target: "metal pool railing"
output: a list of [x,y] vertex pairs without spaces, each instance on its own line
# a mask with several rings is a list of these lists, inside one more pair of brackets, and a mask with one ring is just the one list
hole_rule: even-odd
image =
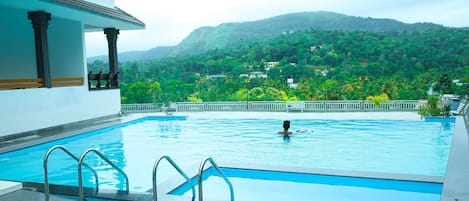
[[233,186],[229,179],[225,176],[217,164],[211,157],[206,157],[202,162],[199,168],[198,179],[198,189],[199,195],[198,193],[199,199],[199,201],[203,201],[203,173],[205,169],[205,164],[208,162],[210,162],[213,168],[217,171],[220,176],[225,182],[228,185],[230,193],[230,201],[234,201],[234,191]]
[[[223,102],[181,102],[173,103],[176,107],[176,111],[255,111],[278,112],[289,112],[293,111],[304,112],[357,112],[380,111],[417,111],[418,107],[418,100],[393,100],[376,104],[372,102],[363,100],[344,100],[342,101],[260,101],[245,101]],[[145,104],[121,104],[121,111],[124,113],[160,112],[164,108],[164,104],[143,103]]]

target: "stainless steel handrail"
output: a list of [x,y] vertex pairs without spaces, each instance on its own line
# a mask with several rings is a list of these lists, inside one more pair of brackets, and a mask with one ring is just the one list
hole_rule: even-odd
[[199,169],[198,178],[198,187],[199,195],[198,193],[199,199],[199,201],[203,201],[203,188],[202,186],[204,166],[208,160],[217,171],[226,183],[227,183],[230,190],[230,200],[233,201],[234,201],[234,192],[232,184],[228,179],[222,172],[221,170],[212,158],[208,157],[202,161],[202,162]]
[[85,152],[83,152],[78,162],[78,174],[79,190],[79,199],[80,201],[84,201],[84,194],[82,176],[82,165],[85,158],[88,153],[92,152],[96,153],[99,157],[105,161],[120,173],[124,176],[126,184],[126,193],[129,193],[129,182],[128,177],[123,170],[122,170],[108,159],[107,157],[96,149],[92,148],[85,150]]
[[157,177],[157,168],[159,164],[162,159],[166,159],[178,172],[182,175],[191,186],[192,190],[192,201],[196,200],[195,199],[195,188],[193,184],[192,185],[191,180],[169,156],[164,155],[162,156],[161,156],[155,161],[152,174],[153,178],[153,200],[155,201],[159,200],[157,198],[157,180],[156,175]]
[[[56,145],[52,147],[46,152],[43,162],[44,172],[44,185],[45,201],[49,201],[50,199],[50,193],[48,177],[48,169],[47,162],[50,155],[54,150],[59,149],[63,151],[78,162],[79,160],[79,158],[74,155],[63,146],[59,145]],[[86,165],[84,166],[90,169],[91,171],[95,176],[96,192],[100,191],[99,190],[99,185],[97,172],[87,164],[83,164]]]

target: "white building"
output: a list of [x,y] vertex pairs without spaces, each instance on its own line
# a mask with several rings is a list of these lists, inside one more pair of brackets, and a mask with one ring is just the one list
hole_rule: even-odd
[[[75,122],[114,115],[120,113],[120,92],[117,79],[118,74],[116,41],[120,30],[144,29],[144,23],[113,5],[115,0],[1,0],[0,5],[0,16],[2,27],[0,34],[0,127],[0,137],[13,134],[37,130]],[[101,30],[108,40],[110,67],[102,74],[87,74],[84,33]],[[89,78],[94,80],[94,84],[88,85]],[[97,87],[98,79],[101,84]]]
[[263,72],[255,71],[257,72],[250,72],[249,75],[249,79],[260,78],[265,79],[269,76]]
[[297,83],[295,83],[293,78],[287,78],[288,87],[291,88],[296,89],[297,87]]

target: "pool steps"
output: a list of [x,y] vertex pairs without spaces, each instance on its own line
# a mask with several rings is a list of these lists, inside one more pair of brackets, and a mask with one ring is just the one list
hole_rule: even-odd
[[191,180],[187,175],[169,156],[164,155],[162,156],[161,156],[155,161],[152,172],[152,187],[153,199],[154,201],[158,201],[157,180],[157,174],[158,166],[163,159],[165,159],[172,167],[176,169],[181,176],[183,176],[187,183],[190,184],[192,191],[192,199],[190,200],[194,201],[195,199],[196,194],[195,193],[195,188],[191,181]]
[[[86,187],[84,189],[85,194],[89,200],[117,200],[128,201],[132,200],[145,201],[152,201],[152,193],[133,192],[129,192],[109,189],[101,189],[99,193],[96,193],[95,189]],[[53,201],[72,200],[76,201],[79,200],[78,194],[78,190],[77,186],[71,186],[50,184],[50,200]],[[26,190],[19,190],[22,192],[29,191],[42,196],[35,200],[45,200],[44,191],[44,183],[28,182],[24,182],[23,185]],[[23,199],[28,201],[32,199],[30,199]],[[20,201],[21,199],[14,199]]]
[[84,198],[83,181],[82,174],[82,170],[83,162],[87,154],[93,152],[98,156],[105,161],[116,170],[124,176],[126,187],[126,193],[129,194],[129,180],[127,174],[120,168],[112,162],[103,154],[96,149],[95,148],[92,148],[85,150],[80,157],[79,161],[78,162],[78,175],[79,189],[78,187],[79,193],[80,201],[86,200]]
[[[121,200],[125,201],[136,200],[152,200],[157,201],[158,199],[157,185],[156,178],[158,165],[164,158],[182,175],[191,186],[192,190],[192,201],[196,199],[195,188],[190,179],[178,165],[168,156],[162,155],[155,161],[152,174],[153,187],[150,193],[130,193],[129,188],[129,180],[125,172],[112,162],[103,154],[96,149],[91,148],[84,151],[79,158],[74,155],[62,145],[55,145],[46,152],[43,163],[44,167],[44,184],[42,184],[42,190],[38,185],[31,182],[27,183],[34,189],[44,192],[44,201],[51,201],[51,192],[63,195],[75,196],[78,194],[80,201],[85,201],[85,195],[101,199]],[[78,162],[78,188],[71,186],[66,186],[49,184],[48,179],[48,171],[47,164],[49,156],[54,150],[61,150],[63,151]],[[126,191],[118,190],[105,190],[99,189],[99,183],[97,174],[93,168],[84,163],[85,156],[92,152],[93,152],[125,177]],[[217,171],[222,178],[227,184],[230,190],[230,200],[234,201],[234,196],[233,185],[223,173],[216,163],[212,158],[208,157],[201,162],[198,174],[198,200],[203,201],[203,190],[202,185],[203,179],[203,173],[206,169],[205,164],[210,161],[212,167]],[[93,174],[95,174],[95,188],[87,188],[83,186],[82,173],[82,165],[92,170]],[[165,201],[172,200],[180,200],[180,197],[166,195],[164,199]],[[21,185],[20,187],[16,190],[21,189]]]
[[[48,159],[51,153],[56,150],[60,150],[62,151],[79,163],[80,159],[74,155],[67,149],[63,146],[59,145],[56,145],[52,147],[46,152],[43,162],[44,176],[44,186],[45,200],[47,201],[49,200],[49,196],[50,190],[49,191],[48,172]],[[97,172],[92,168],[86,164],[82,164],[86,167],[92,172],[95,177],[95,184],[96,192],[100,191],[99,190],[99,184]]]
[[88,149],[83,152],[79,158],[72,154],[68,149],[61,145],[55,145],[49,149],[46,153],[43,161],[44,171],[44,191],[45,201],[50,201],[50,192],[48,180],[48,159],[51,153],[56,150],[61,150],[67,154],[78,162],[78,184],[79,182],[78,190],[79,200],[81,201],[85,200],[84,197],[85,192],[84,191],[82,173],[82,165],[92,170],[95,176],[95,187],[94,191],[99,193],[99,185],[98,176],[95,170],[83,162],[88,153],[94,152],[98,156],[105,161],[116,170],[124,176],[126,185],[126,189],[125,193],[129,195],[129,182],[128,177],[125,172],[112,162],[103,154],[96,149],[92,148]]
[[203,201],[203,173],[205,169],[204,167],[205,167],[206,162],[210,162],[211,164],[222,178],[228,186],[230,191],[230,200],[233,201],[234,201],[234,192],[232,183],[229,180],[223,173],[219,167],[213,159],[209,157],[206,157],[202,162],[199,169],[198,176],[198,183],[199,201]]

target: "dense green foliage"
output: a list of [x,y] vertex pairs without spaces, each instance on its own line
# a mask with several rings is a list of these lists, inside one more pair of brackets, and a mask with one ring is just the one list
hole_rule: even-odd
[[[469,82],[469,31],[460,29],[445,29],[408,32],[333,31],[313,29],[288,33],[275,38],[248,42],[241,42],[224,49],[215,49],[202,54],[166,58],[158,60],[120,63],[120,75],[122,103],[131,103],[183,101],[214,101],[257,100],[285,100],[289,99],[308,100],[345,100],[364,99],[369,96],[378,96],[384,93],[392,100],[401,99],[422,99],[427,97],[427,90],[445,74],[450,79],[459,79],[463,82]],[[268,78],[248,78],[239,74],[247,74],[254,71],[266,72]],[[466,85],[461,87],[452,86],[451,90],[456,91],[460,94],[466,94],[469,90]],[[98,62],[89,64],[89,70],[104,69],[105,64]],[[279,62],[278,66],[266,71],[266,62]],[[297,88],[288,88],[287,78],[292,78],[297,84]],[[227,77],[211,78],[207,75],[223,74]]]

